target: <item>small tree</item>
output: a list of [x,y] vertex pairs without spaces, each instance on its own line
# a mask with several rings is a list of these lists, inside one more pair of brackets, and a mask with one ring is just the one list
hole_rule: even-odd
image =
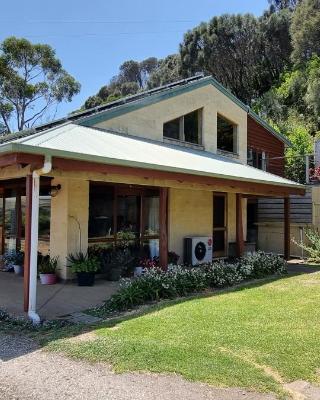
[[292,238],[292,242],[307,252],[308,255],[307,260],[310,262],[320,263],[320,234],[318,229],[313,228],[309,228],[305,230],[305,235],[307,239],[307,243],[305,243],[301,241],[299,242]]
[[313,139],[309,132],[307,128],[300,125],[296,125],[298,126],[294,126],[288,136],[292,144],[292,147],[288,148],[286,152],[286,175],[288,178],[301,183],[306,183],[305,160],[305,156],[312,153],[313,145]]
[[8,133],[14,130],[22,130],[28,127],[32,127],[51,107],[63,101],[71,101],[72,97],[80,91],[80,84],[70,75],[63,69],[60,60],[55,56],[55,52],[50,46],[41,44],[33,44],[27,40],[14,37],[8,37],[0,46],[0,117]]

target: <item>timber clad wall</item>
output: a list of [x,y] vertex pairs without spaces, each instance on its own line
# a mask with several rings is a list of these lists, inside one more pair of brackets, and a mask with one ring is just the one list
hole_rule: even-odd
[[252,148],[259,151],[264,151],[266,155],[269,160],[267,170],[269,172],[280,176],[284,176],[284,158],[274,160],[271,158],[278,157],[284,157],[284,143],[273,135],[267,130],[262,126],[256,122],[253,118],[248,115],[247,128],[247,141],[248,149]]
[[[290,215],[291,223],[306,224],[312,224],[312,196],[311,191],[312,190],[308,189],[305,196],[298,196],[290,195]],[[279,198],[264,198],[258,200],[258,223],[269,222],[282,222],[284,218],[284,200]]]

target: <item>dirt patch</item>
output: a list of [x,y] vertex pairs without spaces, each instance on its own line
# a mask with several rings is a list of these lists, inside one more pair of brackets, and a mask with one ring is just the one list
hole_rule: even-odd
[[[94,400],[147,400],[151,399],[166,400],[178,399],[193,400],[276,400],[275,395],[265,394],[242,390],[238,388],[214,388],[208,385],[190,382],[177,375],[162,375],[146,373],[133,373],[115,374],[110,367],[100,363],[96,364],[73,360],[59,354],[46,352],[38,349],[29,340],[23,341],[22,337],[4,336],[0,334],[1,339],[12,343],[10,354],[0,365],[0,398],[8,400],[54,400],[58,399],[79,400],[87,399]],[[92,340],[92,335],[84,334],[72,340]]]
[[67,340],[72,343],[89,342],[93,341],[97,339],[97,335],[93,332],[85,332],[87,333],[80,334],[76,336],[72,337],[68,339]]
[[296,393],[300,393],[302,397],[302,399],[309,400],[320,400],[320,386],[317,386],[306,381],[300,380],[298,380],[293,382],[285,384],[284,386],[286,389],[295,391]]

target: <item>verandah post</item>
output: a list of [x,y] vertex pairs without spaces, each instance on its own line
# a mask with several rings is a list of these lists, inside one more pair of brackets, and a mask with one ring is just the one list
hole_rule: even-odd
[[289,260],[290,256],[290,197],[285,197],[284,200],[284,258],[285,260]]
[[168,201],[168,188],[161,187],[159,191],[159,231],[159,260],[160,268],[167,269],[168,263],[168,219],[167,215]]
[[24,261],[24,311],[27,312],[29,307],[29,295],[30,273],[30,261],[31,239],[31,233],[32,199],[32,192],[33,186],[32,175],[27,175],[26,180],[26,204],[25,227],[25,239],[24,254],[25,252]]
[[243,255],[244,249],[243,227],[242,214],[242,196],[239,192],[236,195],[236,253],[237,257],[241,257]]

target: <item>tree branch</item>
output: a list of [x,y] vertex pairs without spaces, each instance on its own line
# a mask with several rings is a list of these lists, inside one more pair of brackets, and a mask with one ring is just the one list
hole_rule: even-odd
[[2,112],[0,112],[0,114],[2,118],[8,132],[9,133],[11,133],[11,130],[6,117],[4,113]]

